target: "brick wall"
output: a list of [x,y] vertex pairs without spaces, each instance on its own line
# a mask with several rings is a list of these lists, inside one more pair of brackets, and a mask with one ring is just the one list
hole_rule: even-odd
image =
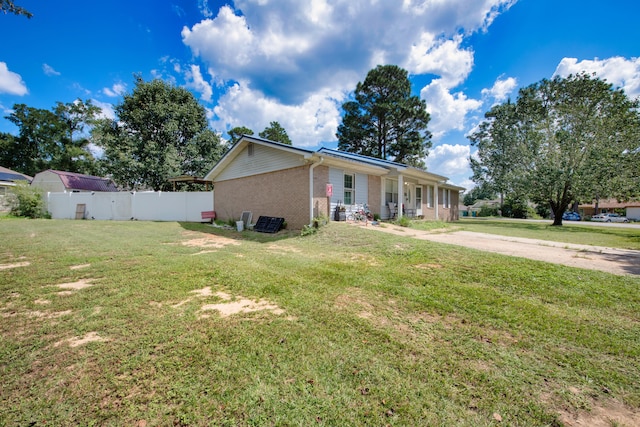
[[[309,222],[309,166],[300,167],[225,181],[215,182],[215,201],[214,205],[218,218],[222,220],[239,219],[242,211],[252,211],[254,224],[260,216],[283,217],[291,229],[300,229]],[[317,172],[322,167],[317,167],[314,171],[314,178]],[[314,185],[321,181],[314,179]]]

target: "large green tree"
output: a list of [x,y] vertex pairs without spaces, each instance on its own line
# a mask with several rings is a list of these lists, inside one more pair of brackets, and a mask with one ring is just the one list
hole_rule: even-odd
[[343,120],[337,130],[338,148],[345,151],[393,161],[419,167],[424,167],[424,159],[428,154],[428,150],[431,146],[431,135],[427,128],[430,117],[427,111],[425,102],[418,97],[411,95],[411,84],[406,70],[394,65],[380,65],[369,71],[364,81],[357,84],[352,100],[345,102],[342,106],[344,113]]
[[[490,171],[492,162],[502,157],[511,172],[504,174],[479,173],[474,179],[488,181],[501,188],[517,188],[525,193],[532,201],[549,206],[554,215],[554,225],[562,225],[562,215],[573,202],[615,197],[623,199],[640,196],[640,189],[637,183],[640,125],[639,102],[628,98],[623,91],[593,76],[584,73],[563,78],[546,79],[520,90],[513,114],[493,117],[487,127],[492,130],[476,140],[479,163],[473,171]],[[500,141],[502,133],[497,131],[504,127],[507,136]]]
[[135,76],[135,87],[131,93],[125,95],[123,101],[114,108],[116,115],[115,120],[103,120],[94,130],[94,139],[104,150],[102,164],[106,172],[112,175],[114,181],[123,187],[131,190],[152,189],[157,191],[170,189],[169,178],[181,175],[203,176],[220,157],[222,149],[219,136],[208,128],[205,111],[192,94],[185,89],[173,86],[161,80],[144,81],[141,76]]
[[268,127],[267,127],[261,132],[259,134],[260,137],[273,141],[278,142],[289,145],[293,145],[285,129],[276,121],[272,121]]
[[90,141],[87,130],[93,125],[100,109],[92,104],[90,100],[83,101],[79,99],[73,102],[65,104],[58,102],[53,111],[30,107],[24,104],[15,104],[12,113],[6,118],[18,127],[18,135],[14,136],[7,134],[0,135],[0,160],[4,166],[29,175],[33,175],[45,169],[53,169],[90,174],[95,171],[95,161],[90,149]]
[[228,134],[231,139],[231,143],[234,144],[244,135],[254,135],[254,134],[253,130],[243,126],[239,126],[241,127],[235,127],[228,131]]
[[523,126],[519,123],[516,105],[509,101],[505,103],[493,106],[485,115],[485,120],[481,122],[476,131],[469,136],[472,145],[478,148],[477,152],[469,159],[473,174],[472,179],[483,188],[500,196],[500,205],[503,209],[505,195],[515,193],[522,193],[521,170],[523,159],[526,154],[524,146],[518,143],[522,137],[521,133]]

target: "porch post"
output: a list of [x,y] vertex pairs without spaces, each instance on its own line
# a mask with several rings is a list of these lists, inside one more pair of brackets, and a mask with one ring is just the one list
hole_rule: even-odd
[[439,201],[439,196],[438,198],[439,192],[438,183],[436,182],[434,186],[434,200],[435,216],[435,220],[439,220],[439,207],[438,209]]
[[404,201],[404,191],[403,193],[404,185],[404,178],[402,174],[398,175],[398,198],[397,217],[400,218],[404,215],[403,203]]

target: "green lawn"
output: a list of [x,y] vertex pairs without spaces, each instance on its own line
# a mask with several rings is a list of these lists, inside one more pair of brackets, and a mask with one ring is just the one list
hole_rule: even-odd
[[[204,426],[208,425],[441,426],[560,426],[563,414],[584,415],[614,406],[640,412],[640,279],[587,271],[432,243],[334,223],[305,238],[289,233],[275,235],[221,230],[198,224],[0,219],[0,370],[0,425]],[[243,300],[261,301],[263,310],[224,316],[206,306]],[[92,285],[78,290],[55,286],[70,283]],[[97,339],[82,344],[81,338]]]

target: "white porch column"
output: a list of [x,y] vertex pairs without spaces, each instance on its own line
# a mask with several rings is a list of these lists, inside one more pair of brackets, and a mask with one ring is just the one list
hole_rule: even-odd
[[398,186],[398,197],[397,218],[401,218],[404,214],[403,210],[404,194],[404,179],[402,174],[398,175],[398,182],[397,180]]
[[435,216],[435,220],[439,220],[439,207],[438,209],[439,203],[439,190],[437,182],[436,182],[434,186],[434,200]]

